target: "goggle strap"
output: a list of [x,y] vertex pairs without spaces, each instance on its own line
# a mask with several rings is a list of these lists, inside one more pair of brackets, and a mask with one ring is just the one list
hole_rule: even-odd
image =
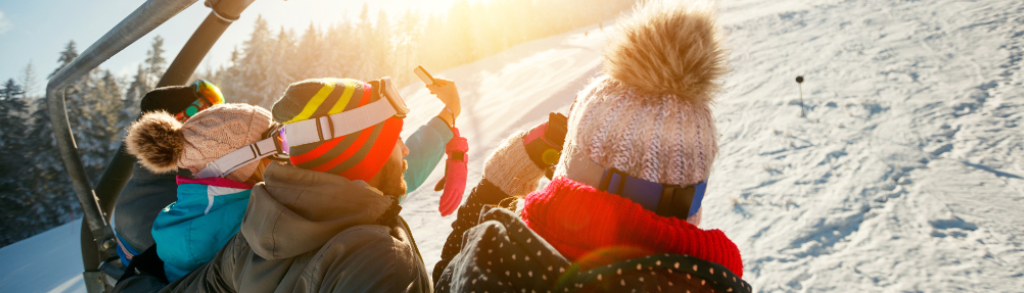
[[351,134],[373,126],[396,115],[397,111],[387,99],[378,99],[378,100],[355,109],[321,117],[294,122],[285,125],[285,133],[289,147],[292,147],[329,140]]
[[706,189],[706,181],[691,186],[665,185],[630,176],[614,168],[606,169],[599,164],[585,157],[582,153],[569,151],[563,154],[572,156],[566,167],[566,178],[589,185],[599,190],[619,195],[642,206],[643,208],[662,216],[679,218],[685,220],[699,211]]
[[196,176],[198,178],[223,177],[238,169],[251,163],[278,153],[279,149],[274,137],[271,137],[243,147],[231,152],[212,162],[208,163],[204,169],[199,172]]
[[381,89],[377,91],[380,93],[382,100],[387,99],[394,109],[396,113],[395,116],[404,119],[411,110],[405,104],[393,82],[391,81],[390,77],[383,77],[380,81]]

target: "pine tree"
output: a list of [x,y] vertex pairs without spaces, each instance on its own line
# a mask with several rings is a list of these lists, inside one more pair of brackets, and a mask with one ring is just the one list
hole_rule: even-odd
[[213,83],[218,86],[225,98],[225,102],[234,103],[240,103],[245,102],[240,99],[240,95],[236,89],[236,85],[240,75],[241,62],[243,54],[236,45],[231,53],[228,65],[221,65],[215,70],[205,72],[199,76],[204,79]]
[[[53,133],[46,99],[37,99],[34,112],[30,115],[31,123],[29,130],[29,136],[33,161],[32,165],[33,169],[32,178],[28,178],[32,183],[30,189],[38,196],[65,198],[70,197],[72,191],[70,181],[65,173],[62,159],[56,147],[56,142]],[[59,66],[48,76],[53,76],[77,57],[78,53],[73,40],[68,42],[58,59]]]
[[147,82],[148,76],[141,64],[138,66],[136,74],[132,77],[132,81],[127,86],[121,108],[118,113],[118,121],[116,126],[120,131],[120,137],[123,138],[127,133],[127,129],[131,124],[140,114],[140,103],[143,96],[150,90],[150,86]]
[[353,42],[349,40],[345,40],[352,45],[352,49],[348,55],[339,60],[344,60],[352,64],[350,67],[353,71],[350,77],[363,80],[367,80],[376,76],[376,74],[372,58],[372,49],[369,45],[373,37],[374,31],[371,23],[369,19],[369,9],[368,4],[364,2],[360,16],[359,22],[356,27],[357,41]]
[[311,23],[300,39],[296,54],[297,56],[295,64],[297,68],[295,72],[295,81],[311,78],[325,77],[329,72],[326,65],[327,61],[325,51],[323,47],[324,40],[318,28]]
[[364,52],[367,50],[365,44],[360,42],[360,34],[358,30],[358,26],[347,22],[343,22],[332,27],[329,31],[325,39],[323,46],[325,48],[348,48],[344,50],[325,50],[323,57],[326,63],[326,74],[316,77],[324,77],[328,76],[335,77],[354,78],[359,79],[362,73],[368,71],[367,64]]
[[396,23],[396,33],[397,37],[393,55],[396,66],[396,70],[393,77],[399,85],[417,81],[412,73],[412,69],[417,65],[412,62],[417,58],[419,51],[421,30],[420,29],[421,21],[420,14],[414,13],[411,9],[407,9],[404,14]]
[[119,131],[118,138],[123,138],[127,133],[127,129],[130,125],[140,114],[140,103],[142,98],[147,93],[153,89],[166,70],[165,65],[167,61],[163,56],[163,38],[158,35],[155,36],[145,59],[145,68],[142,63],[138,66],[136,74],[132,77],[132,81],[127,85],[123,99],[117,98],[116,101],[120,101],[119,109],[115,126]]
[[272,44],[270,52],[271,57],[268,61],[265,70],[266,74],[264,100],[260,103],[269,109],[289,84],[295,81],[292,77],[297,70],[294,62],[296,53],[296,48],[295,41],[290,32],[282,27],[276,39],[271,40]]
[[26,109],[23,88],[12,79],[8,79],[0,91],[0,158],[4,158],[5,168],[0,169],[0,194],[6,195],[23,189],[18,178],[24,164],[25,154],[24,155],[25,146],[23,142],[25,138],[24,128],[26,123],[23,113]]
[[450,17],[448,20],[449,26],[454,32],[454,38],[451,44],[455,58],[454,65],[460,65],[478,59],[478,49],[475,42],[472,28],[474,27],[472,19],[473,10],[468,0],[457,0],[449,12]]
[[22,86],[25,93],[25,98],[30,98],[35,97],[37,86],[38,82],[35,69],[31,60],[22,71],[19,80]]
[[254,29],[249,39],[244,44],[239,73],[233,82],[226,83],[222,86],[233,88],[232,100],[237,99],[238,102],[253,104],[269,108],[276,99],[273,95],[278,93],[271,93],[271,85],[267,82],[269,74],[266,69],[276,60],[272,60],[273,40],[266,20],[259,15],[254,25]]
[[26,108],[23,88],[11,78],[0,89],[0,157],[4,158],[4,168],[0,168],[0,232],[0,247],[32,235],[32,231],[25,228],[31,224],[24,220],[31,219],[30,215],[34,201],[25,184],[23,173],[27,170],[26,163],[27,159],[24,128],[26,120],[22,115]]
[[103,143],[105,135],[105,127],[102,123],[98,107],[99,103],[96,91],[99,75],[98,70],[93,70],[80,81],[64,91],[65,95],[66,110],[71,129],[75,139],[75,144],[87,174],[95,176],[102,171],[102,165],[104,161],[103,155],[99,153],[100,149],[104,149]]
[[120,117],[119,113],[123,105],[123,82],[108,70],[98,72],[91,89],[91,94],[88,98],[91,117],[90,119],[94,127],[92,135],[95,139],[96,147],[90,150],[99,160],[94,179],[98,180],[99,176],[104,170],[120,144],[120,130],[117,126]]
[[385,76],[392,76],[396,73],[394,59],[394,50],[393,39],[394,33],[391,27],[390,22],[384,10],[380,9],[378,14],[377,23],[371,35],[371,49],[370,51],[374,65],[374,76],[369,77],[369,79],[376,79]]
[[[26,202],[27,210],[24,214],[20,215],[18,222],[22,224],[25,231],[31,235],[49,228],[63,223],[80,212],[80,208],[75,198],[69,177],[65,171],[62,158],[57,148],[50,122],[50,118],[46,99],[36,99],[34,112],[30,116],[31,123],[25,142],[29,146],[26,151],[31,159],[30,170],[21,178],[31,196]],[[61,53],[58,59],[59,66],[50,74],[50,78],[79,56],[74,42],[70,41]],[[72,101],[82,101],[72,94],[68,94],[66,98],[69,103],[66,107],[70,110],[80,108]],[[73,88],[64,92],[71,93],[82,84],[81,80],[73,83]],[[73,130],[76,122],[71,121]]]
[[145,62],[147,66],[146,71],[149,77],[152,81],[147,82],[154,87],[156,83],[163,74],[166,69],[164,66],[167,62],[163,55],[165,51],[162,47],[164,40],[160,35],[155,36],[150,48],[147,52],[147,58]]
[[76,43],[72,39],[65,47],[65,49],[60,53],[60,57],[58,58],[58,62],[60,65],[47,77],[52,77],[72,61],[77,58],[79,54],[76,48]]

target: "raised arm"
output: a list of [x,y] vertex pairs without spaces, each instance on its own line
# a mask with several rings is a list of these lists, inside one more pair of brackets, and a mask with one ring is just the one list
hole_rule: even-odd
[[445,145],[454,137],[451,129],[455,124],[457,118],[461,112],[461,100],[457,87],[453,81],[441,78],[434,78],[438,83],[443,84],[438,86],[432,85],[425,86],[446,105],[436,117],[431,119],[408,138],[405,143],[409,148],[410,153],[406,157],[408,168],[404,174],[406,180],[408,192],[412,192],[421,186],[443,157],[445,153]]
[[453,132],[445,122],[440,117],[434,117],[410,136],[405,142],[409,149],[409,153],[405,158],[408,163],[408,168],[404,174],[408,188],[407,189],[410,193],[420,187],[445,155],[445,146],[453,136]]

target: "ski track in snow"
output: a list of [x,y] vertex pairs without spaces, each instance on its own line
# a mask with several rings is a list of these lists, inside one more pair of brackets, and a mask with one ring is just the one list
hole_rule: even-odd
[[[736,242],[744,256],[745,276],[758,292],[846,291],[982,291],[1019,292],[1024,286],[1024,146],[1024,134],[1021,130],[1024,90],[1021,63],[1024,53],[1024,1],[793,1],[735,0],[721,3],[721,22],[728,41],[731,71],[715,106],[721,148],[704,205],[704,228],[722,229]],[[600,52],[610,25],[602,32],[595,26],[531,42],[479,61],[436,74],[457,81],[464,103],[458,125],[470,142],[470,187],[480,179],[484,160],[505,136],[545,121],[548,111],[566,111],[578,90],[600,71]],[[0,292],[83,292],[78,232],[79,220],[0,249]],[[424,186],[411,194],[403,212],[429,269],[437,262],[454,217],[441,218],[437,210],[439,193],[431,188],[444,171],[438,167]],[[418,84],[402,90],[414,112],[406,121],[405,137],[443,107]],[[802,89],[806,118],[801,118],[796,74],[806,76]]]

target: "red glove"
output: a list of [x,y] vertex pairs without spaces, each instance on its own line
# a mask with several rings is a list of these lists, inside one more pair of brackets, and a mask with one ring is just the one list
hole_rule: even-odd
[[465,190],[468,170],[467,163],[468,142],[466,138],[460,136],[458,129],[454,127],[452,129],[454,136],[446,146],[446,151],[448,158],[446,162],[445,176],[439,181],[435,187],[435,191],[439,191],[444,190],[440,200],[439,210],[443,216],[447,216],[456,211],[462,201],[462,197]]

